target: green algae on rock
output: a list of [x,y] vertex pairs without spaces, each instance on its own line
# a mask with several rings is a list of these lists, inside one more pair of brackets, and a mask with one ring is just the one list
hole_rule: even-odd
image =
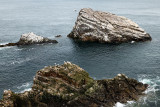
[[5,90],[4,93],[3,98],[0,102],[0,106],[9,107],[56,107],[69,106],[67,107],[74,106],[78,106],[99,107],[101,106],[110,107],[114,106],[116,102],[127,103],[125,102],[130,101],[132,100],[137,101],[139,97],[139,96],[143,95],[143,92],[147,89],[148,85],[129,78],[123,74],[118,74],[115,78],[111,79],[95,80],[91,78],[87,72],[78,66],[69,62],[66,62],[62,65],[58,65],[45,67],[45,68],[38,71],[37,71],[33,84],[32,89],[23,93],[15,93],[9,90]]

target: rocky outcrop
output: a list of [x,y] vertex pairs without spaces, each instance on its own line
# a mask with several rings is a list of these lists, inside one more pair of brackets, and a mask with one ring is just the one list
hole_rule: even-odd
[[12,46],[21,45],[26,45],[35,44],[50,43],[59,43],[55,40],[53,40],[40,36],[37,35],[32,32],[31,33],[23,34],[22,35],[20,39],[17,43],[9,43],[4,45],[0,45],[0,47]]
[[0,46],[0,47],[4,47],[11,46],[16,46],[18,44],[16,43],[7,43],[9,44],[1,45]]
[[9,90],[5,90],[4,93],[3,98],[0,102],[0,106],[9,107],[62,107],[66,106],[71,107],[84,107],[82,106],[89,107],[100,107],[102,106],[106,107],[110,107],[114,106],[116,102],[126,103],[128,101],[133,100],[137,101],[139,97],[139,96],[143,95],[143,91],[147,90],[148,85],[147,84],[143,84],[134,79],[129,78],[123,74],[118,74],[115,78],[111,79],[97,80],[92,79],[87,72],[78,66],[69,62],[65,62],[64,64],[60,66],[58,65],[45,67],[45,68],[38,71],[34,79],[33,85],[31,90],[23,93],[15,93]]
[[84,41],[98,42],[103,43],[119,43],[135,41],[137,42],[140,41],[146,41],[151,40],[151,38],[149,34],[147,33],[134,22],[127,18],[110,13],[107,12],[95,11],[89,8],[85,8],[80,10],[77,20],[74,27],[72,31],[68,36],[77,40]]

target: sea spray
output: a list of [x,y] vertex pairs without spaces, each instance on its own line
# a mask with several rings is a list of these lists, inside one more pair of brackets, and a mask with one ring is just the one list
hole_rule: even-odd
[[28,82],[23,84],[22,85],[17,87],[17,91],[18,89],[17,93],[22,93],[26,91],[30,91],[31,90],[32,82]]
[[158,106],[160,103],[160,77],[158,76],[153,77],[150,75],[139,75],[138,77],[138,81],[142,82],[143,84],[147,84],[149,85],[148,89],[144,92],[145,94],[143,97],[142,95],[138,101],[129,101],[125,104],[123,104],[119,102],[118,101],[114,107],[143,107],[141,106],[148,107],[158,107]]

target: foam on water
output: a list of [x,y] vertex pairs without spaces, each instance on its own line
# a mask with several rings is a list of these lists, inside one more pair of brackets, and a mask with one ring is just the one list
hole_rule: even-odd
[[24,62],[26,62],[32,60],[32,58],[27,58],[25,59],[21,59],[11,62],[11,65],[20,64]]
[[26,91],[30,91],[31,89],[32,88],[29,88],[25,89],[21,91],[20,92],[20,93],[24,93]]
[[158,106],[157,105],[160,101],[160,95],[159,97],[160,91],[160,77],[158,76],[153,77],[150,75],[142,75],[141,77],[140,75],[139,81],[145,84],[148,84],[149,86],[147,90],[145,92],[146,96],[140,99],[142,100],[140,100],[143,104],[147,104],[147,105],[151,103],[152,103],[152,107],[154,104],[154,106]]
[[132,101],[127,101],[127,104],[123,104],[119,102],[116,103],[114,107],[128,107],[128,106],[130,107],[137,102]]
[[12,47],[0,47],[0,50],[3,50],[11,48]]
[[28,87],[32,84],[29,82],[27,83],[25,83],[20,86],[16,87],[19,89]]
[[114,107],[124,107],[125,105],[119,102],[117,102]]
[[[143,75],[142,77],[138,79],[138,80],[144,84],[148,84],[149,86],[147,90],[145,92],[146,94],[150,92],[153,92],[160,91],[160,77],[158,76],[153,77],[155,78],[149,78],[151,76]],[[147,77],[148,77],[148,78],[144,78]]]
[[22,85],[17,87],[17,91],[18,89],[17,93],[22,93],[26,91],[30,91],[31,90],[32,82],[28,82],[23,84]]
[[4,45],[9,43],[5,42],[4,43],[0,43],[0,45]]
[[127,104],[123,104],[119,102],[116,103],[115,107],[132,107],[139,106],[137,107],[146,106],[150,106],[148,107],[152,106],[157,107],[159,104],[160,100],[160,96],[158,95],[160,92],[160,77],[158,76],[157,75],[154,79],[151,75],[139,75],[138,77],[138,81],[142,82],[143,84],[147,84],[149,85],[148,89],[144,92],[146,94],[140,98],[139,101],[135,102],[136,101],[128,101]]
[[[158,102],[160,99],[159,97],[158,99],[159,95],[158,97],[157,92],[160,92],[160,77],[158,76],[154,78],[150,78],[150,76],[144,75],[140,75],[138,79],[138,80],[144,84],[149,84],[149,86],[147,90],[145,92],[146,95],[141,97],[139,100],[140,101],[134,102],[136,101],[128,101],[127,104],[123,104],[119,102],[116,103],[114,107],[132,107],[139,106],[137,107],[146,106],[150,106],[151,104],[156,107]],[[31,90],[32,82],[28,82],[23,84],[22,85],[17,87],[17,91],[18,89],[17,93],[22,93],[26,91],[30,91]]]
[[24,49],[15,49],[16,51],[20,51]]

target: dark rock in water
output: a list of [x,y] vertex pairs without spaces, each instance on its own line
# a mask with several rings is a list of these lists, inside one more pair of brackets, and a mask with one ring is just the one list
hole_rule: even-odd
[[0,46],[0,47],[4,47],[11,46],[16,46],[18,44],[16,43],[7,43],[9,44],[1,45]]
[[3,98],[0,102],[0,106],[9,107],[62,107],[66,106],[71,107],[69,106],[80,107],[84,106],[89,107],[102,107],[100,106],[109,107],[114,106],[116,102],[126,103],[128,101],[133,100],[137,101],[139,97],[139,96],[143,95],[143,92],[147,89],[148,85],[147,84],[143,84],[134,79],[129,78],[123,74],[118,74],[114,79],[95,80],[90,77],[88,73],[78,66],[69,62],[65,62],[64,64],[60,66],[58,65],[45,67],[45,68],[38,71],[35,76],[33,85],[31,90],[23,93],[15,93],[9,90],[5,90],[4,93]]
[[106,12],[97,11],[93,11],[93,10],[89,8],[85,8],[80,10],[79,15],[76,22],[72,32],[67,36],[81,41],[87,41],[105,43],[119,43],[137,41],[135,42],[142,41],[146,41],[151,40],[151,38],[149,34],[147,33],[134,22],[129,19],[126,18],[121,16],[118,16],[114,14]]
[[37,35],[32,32],[31,33],[23,34],[22,35],[20,39],[17,43],[9,43],[4,45],[0,45],[0,47],[12,46],[21,45],[27,45],[34,44],[49,43],[59,43],[55,40],[53,40],[40,36]]
[[58,36],[54,36],[57,37],[62,37],[62,35],[56,35]]

